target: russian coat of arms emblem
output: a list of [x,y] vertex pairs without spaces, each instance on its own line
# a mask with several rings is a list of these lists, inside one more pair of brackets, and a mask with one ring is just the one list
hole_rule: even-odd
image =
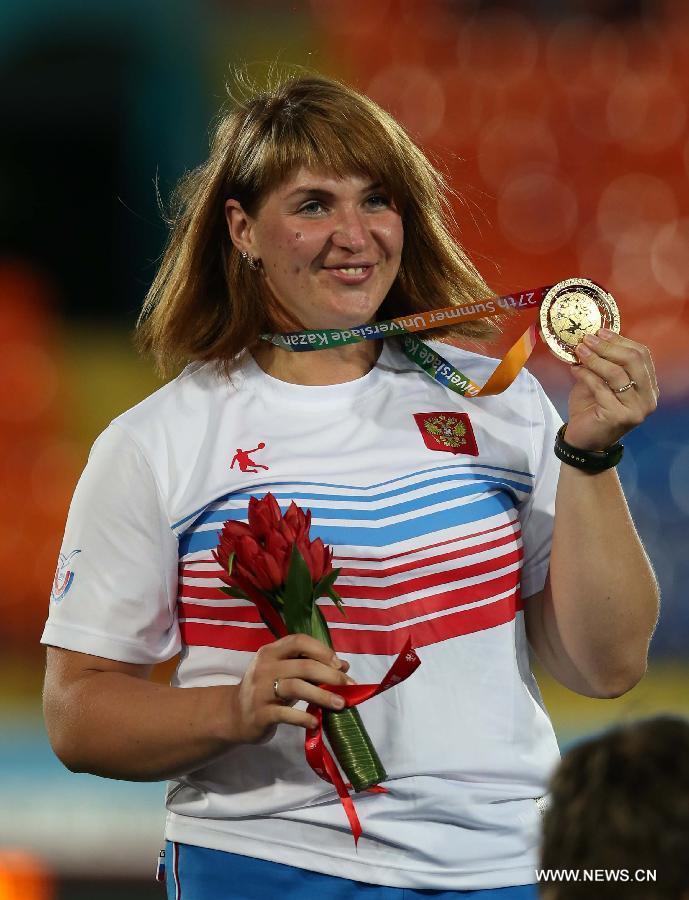
[[478,456],[478,450],[472,426],[467,413],[447,412],[432,412],[430,413],[415,413],[414,417],[427,447],[432,450]]

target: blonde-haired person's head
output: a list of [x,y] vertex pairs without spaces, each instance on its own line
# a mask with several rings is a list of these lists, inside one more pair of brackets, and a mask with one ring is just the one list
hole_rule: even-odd
[[[139,346],[153,352],[162,373],[191,360],[216,361],[228,372],[240,351],[257,345],[260,336],[285,321],[284,309],[266,287],[260,270],[248,266],[232,243],[225,218],[225,200],[235,197],[249,215],[256,215],[267,195],[302,166],[334,176],[366,175],[380,182],[391,195],[403,219],[404,239],[399,273],[379,310],[378,319],[477,300],[487,295],[487,287],[450,232],[451,212],[445,180],[399,123],[369,98],[336,80],[315,75],[294,74],[275,78],[271,87],[257,88],[243,84],[243,94],[217,124],[208,160],[182,178],[174,193],[170,238],[158,272],[146,298],[139,322]],[[433,336],[487,336],[493,327],[481,321],[432,331]]]

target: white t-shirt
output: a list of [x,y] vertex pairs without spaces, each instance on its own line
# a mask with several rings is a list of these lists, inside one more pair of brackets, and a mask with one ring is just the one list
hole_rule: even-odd
[[[234,747],[224,757],[169,785],[166,835],[169,839],[238,853],[362,881],[399,887],[458,890],[534,882],[540,817],[536,803],[558,758],[557,743],[530,668],[521,599],[542,590],[548,566],[558,464],[551,447],[560,419],[533,376],[524,371],[502,395],[472,401],[447,391],[407,359],[393,340],[387,341],[373,370],[353,381],[323,387],[284,383],[264,373],[248,353],[229,383],[210,366],[191,365],[176,379],[115,420],[95,442],[70,510],[43,643],[132,663],[156,663],[182,652],[173,684],[181,688],[238,683],[257,648],[273,639],[250,603],[221,594],[212,552],[224,520],[245,519],[249,497],[272,492],[284,511],[292,499],[312,512],[312,534],[334,547],[334,565],[343,567],[336,586],[347,607],[346,621],[328,599],[320,600],[337,652],[351,662],[351,676],[359,683],[379,682],[409,635],[423,664],[406,682],[366,702],[359,710],[389,776],[388,793],[355,795],[363,832],[357,851],[339,798],[304,761],[304,730],[285,725],[264,745]],[[440,344],[440,352],[478,383],[485,381],[496,361]]]

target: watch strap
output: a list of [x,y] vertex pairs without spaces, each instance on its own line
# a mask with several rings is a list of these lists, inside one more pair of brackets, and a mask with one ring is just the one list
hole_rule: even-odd
[[558,431],[555,441],[554,450],[556,456],[564,463],[590,473],[597,473],[616,466],[623,457],[623,444],[618,442],[605,450],[597,451],[590,451],[575,447],[565,441],[564,436],[567,425],[565,422]]

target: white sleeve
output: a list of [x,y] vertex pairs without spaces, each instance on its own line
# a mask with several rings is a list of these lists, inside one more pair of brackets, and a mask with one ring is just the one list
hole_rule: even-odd
[[524,556],[521,580],[521,594],[524,599],[543,590],[549,565],[555,509],[555,499],[560,468],[560,462],[553,450],[556,434],[562,423],[562,419],[537,380],[529,375],[531,386],[531,407],[532,413],[530,454],[533,460],[534,483],[531,494],[520,510]]
[[49,616],[41,639],[42,643],[129,663],[152,664],[168,659],[179,651],[180,641],[176,615],[177,541],[164,512],[156,482],[148,463],[134,441],[121,426],[112,423],[95,442],[71,503],[51,596]]

